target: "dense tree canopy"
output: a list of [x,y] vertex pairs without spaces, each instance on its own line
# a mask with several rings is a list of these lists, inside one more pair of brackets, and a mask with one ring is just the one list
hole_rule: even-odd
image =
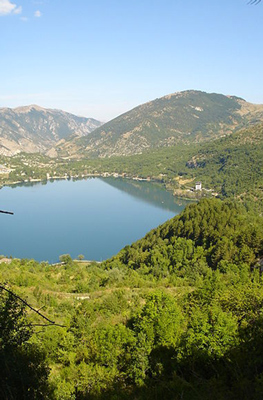
[[32,330],[31,325],[27,319],[25,313],[25,305],[18,300],[15,296],[0,289],[0,363],[1,367],[0,382],[0,398],[4,400],[21,399],[49,399],[51,395],[47,381],[48,373],[48,369],[44,359],[44,355],[40,350],[40,348],[29,341],[32,335]]

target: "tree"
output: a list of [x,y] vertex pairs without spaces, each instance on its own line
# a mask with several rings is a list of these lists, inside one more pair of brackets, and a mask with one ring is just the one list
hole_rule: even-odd
[[48,377],[49,371],[45,361],[44,353],[35,345],[29,342],[32,335],[32,328],[25,315],[25,309],[26,305],[19,301],[17,297],[10,292],[7,292],[0,288],[0,366],[1,370],[0,379],[0,398],[4,400],[17,399],[15,400],[47,399],[51,399],[52,395],[48,386]]
[[59,258],[61,262],[62,263],[66,264],[70,264],[72,261],[72,259],[70,255],[68,254],[62,254],[64,255],[60,255]]

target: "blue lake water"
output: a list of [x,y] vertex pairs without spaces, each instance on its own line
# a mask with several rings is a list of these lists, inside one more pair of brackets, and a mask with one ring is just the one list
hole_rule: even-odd
[[71,181],[63,180],[5,187],[0,190],[0,209],[14,211],[14,216],[0,214],[0,254],[21,258],[33,258],[39,261],[55,262],[59,260],[59,255],[69,253],[73,259],[82,253],[86,259],[101,261],[115,254],[126,245],[130,244],[144,236],[147,232],[179,213],[187,203],[175,198],[169,193],[156,185],[146,182],[141,182],[110,178],[91,178],[85,180]]

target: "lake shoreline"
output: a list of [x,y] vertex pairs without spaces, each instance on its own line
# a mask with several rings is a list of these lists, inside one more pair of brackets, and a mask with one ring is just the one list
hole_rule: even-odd
[[195,193],[194,191],[189,192],[188,190],[180,190],[184,193],[178,193],[176,189],[171,188],[167,187],[165,183],[158,179],[149,177],[145,178],[141,178],[137,176],[130,176],[123,174],[125,173],[120,174],[116,173],[94,173],[90,174],[82,174],[81,176],[77,175],[55,176],[50,177],[41,179],[41,178],[32,179],[10,182],[6,182],[1,184],[0,189],[4,187],[9,187],[31,183],[44,183],[56,181],[60,180],[63,181],[67,180],[70,181],[81,180],[85,180],[88,178],[104,178],[125,179],[140,182],[146,182],[153,183],[164,188],[166,192],[171,193],[175,197],[179,199],[186,200],[199,201],[202,196],[199,192]]
[[68,253],[74,260],[82,253],[87,260],[103,261],[118,253],[122,248],[133,243],[142,237],[148,232],[181,212],[186,205],[188,201],[179,200],[161,186],[153,183],[124,179],[116,179],[112,177],[88,176],[86,180],[81,177],[72,177],[69,181],[58,177],[54,180],[42,181],[20,182],[3,187],[1,193],[1,208],[12,210],[15,214],[13,218],[2,217],[2,231],[0,235],[2,254],[18,258],[32,259],[54,263],[59,262],[59,256]]

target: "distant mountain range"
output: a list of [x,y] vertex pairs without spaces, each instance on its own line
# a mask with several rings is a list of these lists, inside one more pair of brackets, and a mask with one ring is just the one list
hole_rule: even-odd
[[138,154],[150,149],[173,146],[179,143],[190,144],[213,140],[230,134],[240,129],[263,121],[263,105],[255,105],[237,97],[191,90],[172,94],[141,105],[101,126],[85,137],[79,138],[73,137],[63,143],[59,143],[56,147],[57,153],[63,157],[100,157],[123,156]]
[[56,156],[56,152],[54,149],[55,144],[63,139],[68,138],[72,135],[79,137],[85,136],[103,124],[95,119],[90,118],[78,117],[69,113],[59,110],[47,109],[33,105],[13,109],[9,108],[0,108],[0,154],[10,156],[14,155],[20,152],[26,152],[31,153],[38,152],[45,153]]
[[83,118],[58,110],[45,109],[34,105],[14,109],[6,108],[0,109],[0,154],[11,156],[19,152],[42,152],[52,157],[73,158],[90,158],[133,155],[142,153],[148,150],[169,147],[179,144],[204,143],[222,137],[227,136],[238,130],[263,122],[263,105],[256,105],[247,102],[243,99],[233,96],[190,90],[171,94],[139,106],[105,124],[90,118]]

